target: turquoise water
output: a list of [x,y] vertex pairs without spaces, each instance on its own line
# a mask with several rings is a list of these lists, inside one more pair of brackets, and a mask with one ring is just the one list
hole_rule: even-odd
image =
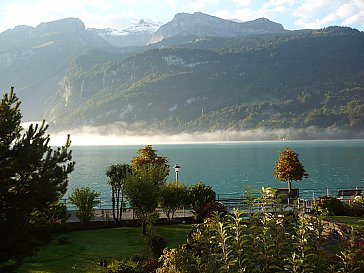
[[[279,151],[288,146],[292,148],[299,153],[301,162],[309,174],[308,178],[298,182],[294,182],[293,186],[301,189],[301,193],[307,196],[314,194],[319,195],[324,193],[335,194],[338,188],[364,187],[364,140],[342,140],[338,141],[288,141],[199,144],[153,145],[154,149],[158,150],[158,155],[167,157],[172,168],[177,162],[181,167],[179,174],[179,179],[188,185],[202,181],[206,184],[211,185],[219,195],[231,193],[240,195],[243,191],[244,187],[248,185],[256,189],[263,187],[287,187],[284,183],[278,181],[273,175],[274,167],[279,155]],[[136,151],[143,146],[78,146],[73,148],[73,158],[76,162],[75,169],[70,177],[69,192],[75,187],[88,186],[101,193],[103,199],[110,199],[110,191],[105,173],[107,167],[116,163],[130,163],[131,158],[136,155]],[[175,180],[175,174],[171,167],[170,180]]]

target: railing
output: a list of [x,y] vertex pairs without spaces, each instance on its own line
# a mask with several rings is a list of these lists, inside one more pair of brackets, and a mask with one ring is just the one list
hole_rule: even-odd
[[[338,191],[341,190],[353,189],[358,190],[364,190],[364,187],[350,186],[344,188],[336,188],[314,189],[299,189],[299,199],[301,205],[311,205],[312,201],[322,196],[331,196],[338,197]],[[223,193],[217,194],[217,201],[221,202],[228,208],[234,207],[241,208],[243,207],[244,196],[244,192],[235,192],[233,193]],[[101,198],[100,196],[99,200],[99,204],[94,208],[101,210],[112,210],[112,203],[111,198],[109,199]],[[66,206],[68,210],[75,210],[76,206],[70,202],[67,198],[61,200]],[[253,192],[251,197],[258,197],[261,195],[257,192]],[[129,208],[129,206],[126,207]]]

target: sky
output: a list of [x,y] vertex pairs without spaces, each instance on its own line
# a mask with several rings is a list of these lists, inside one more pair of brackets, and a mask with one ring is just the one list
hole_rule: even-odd
[[13,28],[18,25],[36,26],[42,22],[47,22],[69,17],[76,17],[82,20],[87,28],[108,28],[121,29],[140,19],[145,19],[165,23],[172,20],[174,15],[181,12],[192,13],[198,11],[226,19],[235,19],[243,21],[248,21],[263,17],[282,24],[284,28],[290,30],[310,28],[316,29],[331,26],[347,26],[364,31],[364,0],[256,0],[136,0],[0,0],[0,32]]

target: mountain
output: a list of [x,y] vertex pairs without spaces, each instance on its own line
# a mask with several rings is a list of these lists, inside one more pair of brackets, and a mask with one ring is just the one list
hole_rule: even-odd
[[[265,19],[258,19],[250,22],[238,23],[199,13],[191,14],[177,14],[171,22],[160,26],[144,21],[124,30],[103,30],[87,29],[79,19],[69,18],[42,24],[36,27],[19,26],[0,34],[0,86],[3,91],[13,85],[22,102],[22,111],[25,120],[45,118],[54,130],[77,128],[81,126],[110,126],[119,130],[144,130],[174,133],[179,132],[291,128],[324,128],[346,130],[349,137],[356,137],[364,128],[364,33],[354,29],[343,27],[331,27],[315,30],[286,31],[281,25]],[[131,38],[135,33],[157,36],[160,41],[147,45],[147,39],[134,43]],[[202,25],[209,21],[208,27],[203,30]],[[296,135],[291,138],[303,137]]]
[[262,18],[247,22],[238,22],[229,20],[225,20],[217,17],[208,15],[200,12],[193,13],[195,14],[181,13],[175,15],[172,21],[160,27],[151,38],[150,43],[160,42],[161,40],[175,36],[197,36],[236,37],[251,34],[282,33],[285,31],[282,25],[277,23],[272,22],[265,18]]
[[[363,129],[364,59],[364,34],[358,31],[346,28],[331,28],[321,30],[271,38],[257,37],[255,45],[240,39],[229,40],[230,47],[220,48],[221,38],[206,38],[196,43],[187,43],[180,47],[152,49],[76,73],[73,68],[67,73],[60,86],[57,103],[48,114],[47,119],[61,128],[115,124],[120,127],[134,128],[137,124],[143,124],[143,128],[157,128],[162,131],[174,132],[179,131],[204,131],[234,129],[238,130],[260,128],[283,128],[296,127],[301,128],[312,126],[322,128],[336,126],[348,129]],[[211,48],[207,51],[205,43]],[[213,43],[217,48],[212,51]]]
[[11,86],[15,86],[18,94],[22,101],[22,111],[27,120],[39,119],[43,117],[43,112],[38,110],[45,108],[44,102],[50,96],[56,93],[59,83],[64,76],[65,71],[73,58],[82,54],[85,50],[90,48],[103,50],[104,51],[110,49],[110,44],[100,37],[87,31],[82,21],[75,18],[68,18],[47,23],[42,23],[36,27],[20,26],[13,29],[0,33],[0,85],[3,90]]
[[156,22],[149,20],[144,20],[142,19],[137,22],[132,24],[125,28],[120,30],[112,29],[87,29],[90,31],[95,33],[99,35],[108,42],[112,45],[118,47],[144,46],[148,43],[152,36],[158,29],[163,23]]

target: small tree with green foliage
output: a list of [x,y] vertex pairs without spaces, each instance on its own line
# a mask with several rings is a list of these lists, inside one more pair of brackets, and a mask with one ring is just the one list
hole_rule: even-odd
[[276,178],[282,182],[288,182],[288,191],[290,196],[292,185],[292,181],[302,180],[303,177],[309,177],[305,170],[303,166],[299,160],[299,155],[295,151],[288,147],[286,147],[280,152],[280,156],[278,160],[274,169],[275,170],[273,174]]
[[194,211],[194,216],[197,221],[202,221],[203,219],[203,209],[208,202],[217,200],[216,199],[216,194],[213,190],[211,186],[206,186],[203,182],[199,182],[198,184],[191,185],[188,189],[188,200],[191,206]]
[[131,161],[131,165],[133,170],[137,170],[137,169],[145,167],[148,168],[148,166],[153,166],[153,169],[156,165],[161,171],[163,168],[164,172],[160,174],[163,175],[163,178],[167,177],[169,173],[169,168],[168,161],[167,157],[158,156],[157,154],[157,150],[153,150],[152,145],[146,145],[145,147],[138,150],[137,152],[138,156],[133,157]]
[[162,208],[166,215],[168,220],[169,221],[174,218],[174,214],[176,210],[181,208],[186,204],[187,198],[187,187],[183,184],[181,183],[177,183],[173,181],[166,184],[162,187],[160,195],[160,207]]
[[142,224],[142,234],[144,237],[147,233],[147,224],[148,220],[154,213],[158,205],[161,190],[166,180],[165,175],[165,168],[162,166],[153,165],[149,164],[151,165],[146,165],[135,170],[134,169],[132,174],[127,176],[124,187],[126,197],[130,205],[134,210],[138,218]]
[[124,209],[124,185],[127,175],[131,174],[132,170],[129,164],[114,164],[107,168],[106,174],[108,178],[108,183],[111,187],[112,191],[112,202],[113,218],[115,222],[121,221],[123,209]]
[[70,202],[77,206],[77,209],[75,214],[80,220],[81,224],[86,224],[90,222],[95,216],[95,208],[93,208],[101,202],[97,199],[100,195],[100,194],[93,190],[92,190],[88,187],[83,187],[81,188],[75,188],[69,198]]

